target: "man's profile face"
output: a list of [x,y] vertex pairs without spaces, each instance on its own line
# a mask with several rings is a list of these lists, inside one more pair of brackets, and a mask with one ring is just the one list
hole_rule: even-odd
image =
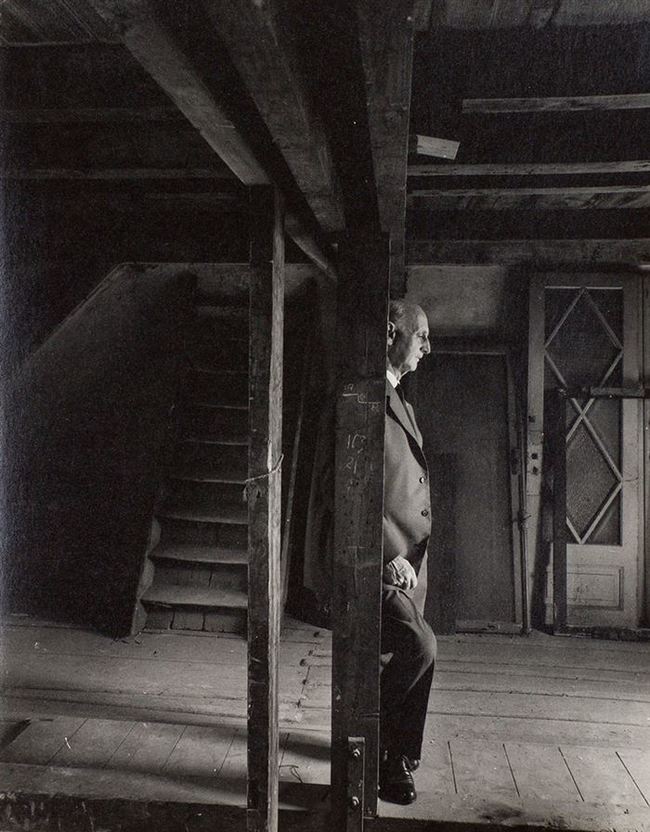
[[387,356],[389,366],[401,376],[408,372],[416,369],[421,358],[430,352],[428,320],[424,312],[417,308],[397,322],[389,322]]

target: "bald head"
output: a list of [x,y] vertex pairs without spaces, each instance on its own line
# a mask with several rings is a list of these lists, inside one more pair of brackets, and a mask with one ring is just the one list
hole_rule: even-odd
[[387,366],[399,380],[404,374],[417,368],[419,360],[430,351],[428,321],[426,315],[419,305],[402,300],[390,301],[389,310],[387,349]]

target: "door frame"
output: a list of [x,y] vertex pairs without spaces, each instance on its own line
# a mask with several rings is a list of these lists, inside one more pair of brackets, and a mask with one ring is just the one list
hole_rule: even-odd
[[642,509],[644,516],[640,526],[645,533],[643,540],[639,541],[640,549],[644,554],[639,576],[639,584],[642,594],[640,601],[641,620],[643,626],[650,627],[650,434],[650,401],[648,397],[650,382],[648,375],[650,371],[650,274],[644,274],[639,281],[641,285],[640,298],[641,307],[639,315],[642,342],[640,374],[644,392],[641,432],[643,440],[639,443],[642,447],[642,476],[644,493]]
[[[650,286],[648,282],[643,293],[639,275],[622,270],[616,272],[565,273],[556,271],[537,273],[530,277],[529,298],[528,414],[527,481],[527,513],[530,520],[528,535],[529,551],[534,553],[533,566],[541,564],[545,555],[541,529],[542,519],[541,492],[544,430],[557,430],[557,426],[544,425],[545,317],[545,289],[550,286],[596,284],[616,281],[629,282],[637,278],[638,311],[634,336],[636,343],[636,361],[638,365],[638,380],[643,382],[644,370],[650,357],[650,343],[644,334],[649,332],[646,319],[648,303],[642,308],[642,302]],[[645,446],[649,441],[643,427],[650,415],[649,402],[643,401],[643,413],[639,414],[636,438],[638,475],[637,619],[641,622],[645,604],[645,616],[648,620],[649,555],[645,547],[650,543],[649,534],[645,532],[650,510],[650,466],[644,466]],[[616,625],[567,624],[567,605],[555,595],[557,586],[565,587],[565,576],[559,575],[556,558],[553,551],[554,576],[553,590],[546,602],[552,601],[554,633],[592,633],[596,628],[611,631],[639,629]],[[644,399],[643,388],[634,391],[630,381],[624,378],[621,391],[631,394],[619,397]],[[560,548],[565,547],[562,541],[560,527],[554,520],[554,540],[560,540]],[[630,326],[630,311],[624,308],[623,331]],[[531,574],[529,581],[531,593],[533,589]]]

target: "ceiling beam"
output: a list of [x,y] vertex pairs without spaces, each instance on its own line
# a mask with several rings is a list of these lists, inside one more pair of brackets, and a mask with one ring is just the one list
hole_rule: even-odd
[[420,189],[412,191],[409,195],[407,203],[409,207],[425,207],[434,210],[460,210],[464,209],[479,210],[579,209],[632,208],[648,207],[650,203],[650,185],[614,185],[612,186],[571,187],[483,188],[473,188],[446,190]]
[[445,240],[441,241],[411,240],[407,242],[407,264],[493,264],[510,265],[525,264],[544,265],[560,263],[593,264],[623,264],[633,266],[650,262],[650,238],[624,240],[607,239],[473,240]]
[[267,0],[262,3],[255,0],[202,0],[217,35],[225,44],[229,54],[296,183],[323,229],[327,231],[343,230],[345,223],[339,185],[328,142],[318,113],[313,105],[299,69],[295,41],[287,27],[287,16],[275,0]]
[[427,31],[431,28],[432,9],[434,0],[414,0],[413,7],[413,18],[414,26],[416,31]]
[[602,95],[558,97],[520,98],[467,98],[462,101],[462,113],[518,113],[623,110],[650,109],[650,93],[638,93],[621,95]]
[[232,175],[226,170],[203,168],[169,168],[143,167],[93,168],[86,169],[66,168],[7,167],[0,169],[0,179],[9,180],[128,180],[213,179],[233,181]]
[[366,80],[368,104],[367,112],[381,228],[391,234],[391,254],[392,268],[395,275],[403,272],[406,199],[406,188],[414,31],[414,0],[385,0],[379,3],[372,0],[357,0],[358,25],[362,60]]
[[173,31],[169,30],[161,19],[154,6],[145,0],[90,0],[92,5],[105,21],[120,37],[123,43],[151,76],[167,94],[213,149],[245,185],[267,184],[270,180],[239,131],[226,115],[194,64],[192,56],[181,46]]
[[409,177],[501,176],[544,176],[592,174],[645,173],[650,172],[650,160],[627,160],[611,162],[535,163],[495,163],[473,164],[435,164],[409,165],[408,170]]
[[0,123],[28,124],[87,123],[142,122],[157,121],[178,121],[183,119],[183,115],[179,112],[178,108],[172,106],[152,107],[96,107],[54,108],[50,107],[40,108],[0,108]]
[[49,0],[45,3],[40,0],[4,0],[0,17],[0,38],[3,42],[18,45],[56,43],[85,43],[96,40],[106,41],[110,36],[109,30],[88,4],[65,0]]
[[494,29],[519,27],[538,28],[546,27],[624,25],[646,22],[650,19],[647,4],[642,0],[537,0],[480,0],[434,0],[432,22],[436,25],[465,29]]
[[[246,185],[271,184],[271,178],[255,154],[242,130],[229,119],[196,63],[191,47],[191,42],[184,40],[161,16],[156,6],[148,0],[89,0],[93,7],[120,38],[129,51],[174,102],[179,109],[238,178]],[[320,260],[329,260],[317,236],[319,229],[312,229],[313,221],[306,223],[302,216],[297,217],[290,208],[286,213],[294,218],[294,226],[299,229],[303,250],[306,239],[311,241],[309,257],[320,267],[320,261],[313,258],[313,251],[320,252]],[[76,3],[86,0],[67,0]]]

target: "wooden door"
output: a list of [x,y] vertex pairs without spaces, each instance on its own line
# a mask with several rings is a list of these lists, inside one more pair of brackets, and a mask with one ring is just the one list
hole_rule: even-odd
[[[640,404],[636,399],[591,398],[588,394],[569,398],[566,403],[566,504],[567,566],[566,587],[567,625],[636,627],[640,616],[639,581],[642,523]],[[544,345],[531,343],[531,354],[537,354],[539,378],[543,372],[545,390],[560,388],[571,390],[598,387],[624,388],[639,385],[640,369],[639,285],[636,277],[566,275],[559,279],[545,280],[543,313],[544,328],[532,326],[530,332],[543,332]]]
[[515,521],[518,513],[517,471],[512,465],[516,433],[513,422],[513,399],[505,349],[492,352],[435,353],[417,373],[417,414],[431,471],[432,505],[434,528],[429,550],[429,583],[425,615],[437,632],[464,631],[519,632],[522,624],[521,570],[518,528]]

